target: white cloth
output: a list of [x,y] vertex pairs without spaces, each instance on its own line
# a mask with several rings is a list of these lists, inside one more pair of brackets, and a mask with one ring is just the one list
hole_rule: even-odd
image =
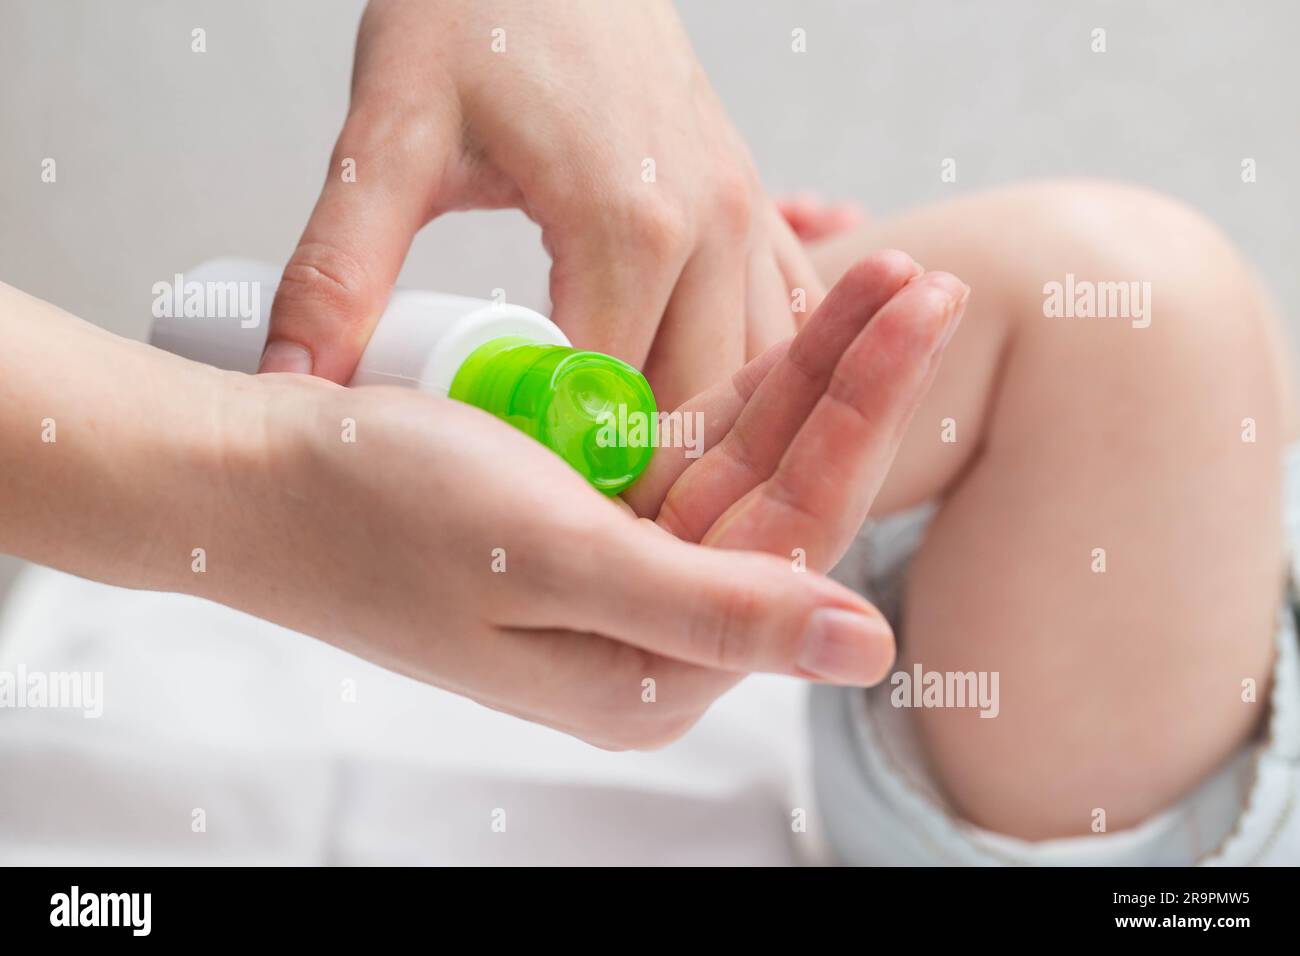
[[[816,853],[816,836],[794,825],[812,811],[812,798],[796,791],[806,763],[806,693],[801,682],[773,677],[749,679],[718,703],[686,738],[655,753],[610,753],[380,669],[311,639],[214,604],[182,596],[121,590],[34,567],[17,584],[0,627],[0,672],[102,672],[103,716],[86,719],[81,710],[0,707],[0,864],[371,864],[790,864]],[[345,680],[355,682],[355,704],[344,701]]]

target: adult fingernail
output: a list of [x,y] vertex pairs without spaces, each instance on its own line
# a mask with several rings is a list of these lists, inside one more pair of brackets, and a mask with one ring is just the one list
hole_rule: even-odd
[[964,312],[965,306],[970,294],[970,287],[963,286],[960,292],[950,305],[948,314],[945,320],[946,326],[938,349],[945,348],[957,329]]
[[835,683],[859,686],[871,686],[883,678],[895,656],[895,646],[892,632],[884,618],[841,609],[822,608],[811,613],[803,637],[803,648],[798,659],[798,667],[809,674]]
[[950,299],[956,301],[969,290],[965,283],[952,274],[941,271],[927,273],[926,281],[929,285],[936,288]]
[[958,327],[965,305],[970,293],[970,288],[956,277],[946,273],[933,273],[928,279],[944,293],[948,300],[945,306],[942,320],[942,330],[935,344],[933,352],[937,354],[945,348]]
[[312,372],[313,359],[311,353],[305,348],[295,343],[284,340],[277,340],[268,344],[264,351],[259,368],[259,373],[277,373],[282,372],[308,374]]

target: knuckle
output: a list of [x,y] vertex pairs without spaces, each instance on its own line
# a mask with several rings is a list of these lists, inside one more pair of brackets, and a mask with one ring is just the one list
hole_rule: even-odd
[[743,236],[749,232],[754,214],[754,201],[749,179],[741,173],[733,173],[722,178],[714,187],[714,204],[716,221],[719,227],[734,236]]
[[364,320],[369,278],[364,269],[354,257],[337,246],[324,242],[308,242],[300,245],[284,268],[276,298],[298,305],[322,308],[345,321],[359,322]]
[[[875,429],[881,424],[873,414],[873,398],[880,394],[878,384],[856,375],[849,375],[838,369],[833,374],[825,392],[826,400],[851,416],[850,421],[865,429]],[[895,364],[908,372],[917,366],[905,350],[897,353],[898,357]]]
[[443,126],[438,117],[423,109],[391,106],[384,109],[367,109],[350,115],[335,145],[332,160],[334,169],[345,157],[365,157],[373,159],[398,160],[432,154],[442,134]]
[[686,216],[671,204],[660,199],[640,197],[624,202],[621,219],[631,239],[643,254],[647,254],[658,261],[670,261],[680,256],[687,246],[689,235]]
[[749,584],[727,585],[716,598],[709,614],[701,615],[692,638],[702,657],[709,665],[725,671],[742,673],[753,669],[752,654],[754,631],[761,612],[763,601],[758,591]]

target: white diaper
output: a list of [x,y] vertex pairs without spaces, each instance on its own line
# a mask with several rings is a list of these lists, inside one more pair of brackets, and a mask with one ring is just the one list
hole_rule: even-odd
[[[1300,812],[1296,808],[1300,779],[1300,666],[1296,622],[1300,556],[1300,445],[1289,450],[1286,462],[1286,532],[1292,560],[1292,596],[1278,614],[1277,649],[1270,715],[1263,731],[1178,804],[1129,830],[1031,843],[991,832],[960,819],[948,805],[927,770],[905,710],[891,706],[888,681],[869,691],[823,686],[814,689],[811,700],[815,783],[825,834],[836,856],[844,863],[866,865],[1281,865],[1300,864]],[[904,572],[935,510],[928,506],[868,524],[835,576],[866,593],[896,623]]]

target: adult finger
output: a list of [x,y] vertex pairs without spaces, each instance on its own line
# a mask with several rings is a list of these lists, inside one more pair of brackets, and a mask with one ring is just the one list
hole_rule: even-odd
[[734,505],[703,538],[705,543],[721,547],[804,548],[810,568],[828,568],[837,561],[864,520],[899,447],[907,425],[934,376],[942,350],[959,322],[969,290],[960,280],[946,273],[931,273],[912,281],[877,313],[839,361],[825,393],[793,439],[772,476]]
[[744,364],[746,343],[745,314],[748,252],[744,245],[744,233],[722,225],[694,252],[677,281],[644,370],[662,407],[673,408],[732,374]]
[[636,515],[651,518],[659,515],[666,496],[683,472],[729,432],[760,383],[785,354],[793,337],[773,346],[748,363],[726,380],[715,384],[673,411],[660,425],[659,444],[646,471],[622,497]]
[[689,240],[681,221],[670,211],[649,201],[632,203],[576,203],[551,221],[543,220],[543,239],[553,259],[550,274],[552,317],[577,347],[611,354],[639,368],[644,367],[681,272],[690,255]]
[[327,179],[302,236],[286,266],[273,303],[267,343],[259,370],[265,372],[308,372],[346,385],[384,308],[415,233],[430,219],[451,154],[458,146],[452,117],[427,112],[414,119],[369,109],[351,114],[334,150]]
[[792,336],[797,328],[795,320],[791,290],[766,235],[755,239],[755,247],[749,258],[745,307],[745,355],[747,359],[761,354],[776,343]]
[[921,270],[908,255],[891,250],[875,253],[853,267],[841,278],[774,368],[764,378],[728,433],[684,473],[665,498],[664,508],[674,522],[673,533],[698,542],[728,508],[773,474],[794,437],[825,392],[841,356],[879,309]]
[[795,327],[800,329],[820,305],[826,294],[825,284],[816,270],[809,256],[805,245],[782,217],[775,207],[770,207],[768,211],[770,227],[769,231],[777,263],[784,277],[789,293],[789,299]]
[[790,562],[774,556],[704,548],[681,541],[644,522],[629,522],[630,531],[604,535],[598,556],[602,582],[580,606],[571,606],[569,627],[603,634],[659,655],[710,668],[737,673],[762,671],[811,677],[844,684],[871,685],[883,677],[895,656],[892,632],[882,616],[860,596],[819,574],[796,573]]

